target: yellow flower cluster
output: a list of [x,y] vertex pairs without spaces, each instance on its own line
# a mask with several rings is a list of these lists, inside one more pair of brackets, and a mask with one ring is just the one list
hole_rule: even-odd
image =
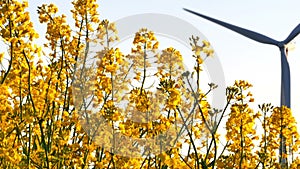
[[96,24],[100,22],[98,11],[97,13],[98,4],[96,0],[74,0],[72,3],[74,7],[74,9],[70,11],[73,13],[73,17],[75,21],[75,26],[81,30],[89,30],[85,33],[88,33],[88,31],[92,31],[95,29],[92,27],[96,26],[92,24]]
[[211,47],[210,43],[206,40],[203,40],[201,45],[198,44],[200,39],[201,38],[197,37],[192,36],[190,39],[191,43],[190,44],[194,53],[193,57],[195,57],[198,64],[202,64],[204,59],[206,59],[202,56],[209,57],[213,56],[214,52],[214,51]]
[[114,49],[109,49],[102,57],[100,61],[99,67],[101,72],[104,68],[106,72],[111,74],[115,74],[118,69],[119,69],[119,64],[120,66],[123,62],[123,55],[118,48]]
[[150,31],[149,31],[145,28],[143,28],[139,30],[140,31],[136,33],[133,41],[134,47],[133,49],[132,47],[132,53],[143,53],[145,49],[146,50],[154,50],[158,49],[158,47],[159,43],[154,35],[154,32]]
[[[181,95],[178,84],[177,83],[176,85],[174,80],[172,80],[161,78],[161,80],[159,86],[161,87],[157,88],[163,92],[163,93],[167,93],[167,100],[165,109],[168,110],[176,110],[177,106],[179,106],[181,103]],[[164,78],[164,75],[163,76]]]
[[113,121],[120,121],[122,117],[121,118],[121,114],[118,111],[116,106],[114,104],[112,100],[108,101],[103,105],[102,114],[104,118],[110,121],[112,120]]
[[178,78],[184,72],[183,59],[181,54],[180,51],[179,51],[172,47],[170,47],[165,49],[164,49],[160,55],[158,55],[158,59],[157,63],[159,64],[157,68],[158,70],[158,75],[159,75],[163,78],[171,78],[169,77]]
[[106,46],[108,49],[110,45],[109,44],[115,41],[118,41],[119,39],[117,35],[116,34],[118,33],[116,27],[114,23],[111,23],[107,20],[103,20],[98,26],[97,30],[98,34],[97,33],[97,38],[100,39],[100,44],[103,45],[106,41]]
[[151,104],[149,97],[150,94],[151,96],[151,92],[150,91],[146,91],[145,89],[136,88],[132,90],[131,90],[130,94],[130,98],[129,98],[131,103],[134,103],[136,109],[141,112],[144,113],[145,113],[150,110],[149,109]]
[[[233,88],[228,89],[236,92],[233,97],[235,102],[231,107],[231,111],[229,115],[229,118],[226,123],[226,131],[227,129],[226,138],[229,141],[228,150],[231,154],[231,160],[225,160],[227,161],[226,165],[235,168],[255,168],[256,164],[257,157],[253,154],[254,141],[258,139],[255,128],[255,120],[257,116],[254,112],[249,106],[246,100],[251,100],[251,94],[247,91],[252,85],[245,81],[241,80],[240,81],[236,81]],[[246,95],[243,93],[249,93]]]

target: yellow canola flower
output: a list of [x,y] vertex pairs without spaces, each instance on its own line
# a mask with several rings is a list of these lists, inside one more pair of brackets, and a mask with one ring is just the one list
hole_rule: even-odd
[[115,73],[118,68],[118,65],[116,64],[111,64],[113,65],[108,65],[105,67],[107,71],[111,73]]
[[153,46],[153,49],[158,49],[159,44],[158,40]]
[[203,40],[202,43],[205,44],[203,45],[207,47],[211,45],[210,44],[207,40]]
[[200,56],[201,51],[201,47],[197,46],[195,49],[195,54],[196,56]]
[[4,53],[0,53],[0,61],[1,63],[4,57]]
[[170,89],[169,90],[169,97],[168,101],[167,105],[168,103],[167,107],[171,109],[176,109],[176,107],[180,104],[181,100],[181,96],[179,91],[176,89],[172,88]]

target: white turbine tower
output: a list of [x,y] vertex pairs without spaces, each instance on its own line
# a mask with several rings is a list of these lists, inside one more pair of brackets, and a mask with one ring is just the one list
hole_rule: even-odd
[[[300,32],[300,24],[297,25],[286,39],[282,41],[278,41],[266,36],[256,32],[227,23],[207,16],[201,14],[188,9],[183,9],[191,13],[203,18],[220,25],[240,34],[244,36],[253,40],[261,43],[274,45],[278,47],[280,51],[281,55],[281,106],[287,106],[289,109],[291,104],[290,93],[290,70],[286,55],[290,49],[290,43]],[[279,150],[280,156],[279,160],[282,165],[286,165],[287,163],[287,159],[285,158],[281,158],[283,153],[286,153],[285,139],[281,134],[280,148]]]

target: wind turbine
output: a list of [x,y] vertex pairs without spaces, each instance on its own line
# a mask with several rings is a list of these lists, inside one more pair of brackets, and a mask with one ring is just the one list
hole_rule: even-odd
[[[253,40],[261,43],[274,45],[278,47],[280,49],[281,57],[281,106],[286,106],[290,108],[291,101],[290,94],[290,70],[286,55],[286,47],[300,32],[300,24],[297,25],[286,39],[282,41],[278,41],[266,36],[256,32],[227,23],[210,17],[204,15],[185,8],[184,9],[184,10],[191,13],[208,20],[227,28],[244,36]],[[281,146],[285,144],[285,138],[281,138],[280,155],[282,155],[282,152],[286,154],[286,150],[285,146]],[[282,159],[280,158],[281,165],[282,164],[286,164],[286,159]]]

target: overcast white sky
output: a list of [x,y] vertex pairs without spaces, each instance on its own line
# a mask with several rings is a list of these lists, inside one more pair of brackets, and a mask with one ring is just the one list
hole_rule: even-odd
[[[267,0],[263,1],[259,0],[246,1],[234,0],[219,1],[215,0],[104,0],[99,1],[100,7],[100,15],[101,19],[106,18],[113,21],[136,14],[153,13],[166,14],[180,18],[185,20],[199,29],[211,43],[217,55],[221,62],[225,76],[227,85],[232,85],[236,79],[243,79],[247,80],[255,86],[252,89],[255,99],[255,109],[259,103],[270,102],[277,107],[280,103],[280,53],[277,47],[258,43],[248,39],[215,24],[193,15],[182,10],[182,8],[187,8],[212,17],[264,34],[274,39],[279,40],[285,39],[295,26],[300,23],[300,0],[275,1]],[[300,80],[299,76],[300,72],[300,35],[293,40],[296,41],[296,49],[289,53],[288,59],[290,64],[291,76],[292,110],[299,124],[300,122]],[[45,3],[54,2],[63,13],[70,14],[71,4],[66,1],[60,0],[53,0],[35,1],[29,0],[30,12],[36,13],[36,6]],[[36,27],[41,34],[45,31],[45,27],[38,25],[37,15],[31,15]]]

